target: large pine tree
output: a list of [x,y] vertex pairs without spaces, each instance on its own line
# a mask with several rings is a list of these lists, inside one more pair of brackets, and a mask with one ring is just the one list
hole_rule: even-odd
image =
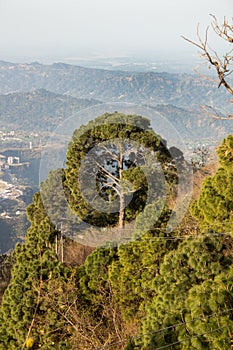
[[[174,349],[221,349],[220,345],[216,348],[212,345],[213,341],[218,345],[219,332],[209,334],[215,329],[225,325],[224,333],[219,344],[225,344],[230,343],[227,334],[232,334],[232,321],[226,322],[232,319],[232,293],[231,282],[233,250],[232,249],[233,242],[231,237],[223,235],[217,236],[201,236],[196,237],[190,237],[179,244],[178,248],[167,253],[159,268],[159,273],[155,277],[153,282],[155,294],[148,302],[146,306],[146,316],[143,321],[142,332],[142,336],[138,342],[142,349],[151,350],[161,346],[168,347],[170,343]],[[230,280],[224,287],[224,280],[226,280],[228,275]],[[210,333],[205,336],[197,336],[206,332]],[[222,347],[222,349],[227,349],[231,347]],[[224,314],[225,310],[229,311]]]
[[[167,189],[158,171],[158,162],[167,178],[169,172],[165,165],[173,160],[163,140],[153,130],[148,119],[135,115],[126,115],[116,112],[111,114],[107,113],[97,118],[74,132],[73,136],[68,148],[67,157],[66,181],[65,181],[67,197],[70,205],[79,218],[91,224],[102,227],[108,225],[123,227],[125,221],[133,220],[144,207],[148,198],[148,180],[153,182],[153,190],[154,198],[150,198],[150,201],[166,194]],[[145,162],[145,150],[153,155],[150,166]],[[145,176],[145,166],[147,176]]]
[[[13,266],[11,280],[4,294],[2,304],[0,310],[0,349],[16,350],[29,348],[54,349],[62,349],[61,335],[63,331],[64,321],[59,315],[56,310],[51,307],[49,295],[52,289],[54,293],[52,285],[56,285],[60,281],[61,286],[66,279],[66,270],[57,258],[54,246],[54,239],[56,232],[44,210],[40,194],[35,194],[33,204],[28,207],[28,216],[32,226],[28,230],[25,243],[17,246],[14,253],[15,262]],[[64,341],[64,345],[68,346]]]
[[194,204],[192,210],[193,213],[198,220],[201,227],[203,229],[207,232],[220,232],[233,233],[233,136],[229,135],[223,142],[217,151],[219,158],[220,166],[215,175],[206,179],[203,184],[201,194],[198,200]]

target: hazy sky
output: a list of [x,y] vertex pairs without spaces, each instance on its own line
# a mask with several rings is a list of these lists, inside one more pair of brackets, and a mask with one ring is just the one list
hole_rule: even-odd
[[122,55],[131,52],[143,53],[148,52],[173,52],[177,55],[184,51],[196,50],[179,37],[183,34],[195,39],[197,23],[200,22],[202,31],[210,22],[210,13],[215,14],[221,22],[225,14],[229,19],[233,14],[233,5],[232,0],[128,0],[6,0],[0,0],[0,59],[5,59],[11,57],[39,57],[51,55],[64,56],[89,54]]

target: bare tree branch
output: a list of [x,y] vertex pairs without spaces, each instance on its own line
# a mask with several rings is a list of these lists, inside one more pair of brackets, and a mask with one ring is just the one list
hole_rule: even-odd
[[215,119],[222,120],[231,120],[233,119],[233,115],[230,114],[224,115],[215,108],[211,106],[206,105],[201,107],[202,109],[205,113],[206,114]]
[[[233,62],[232,50],[229,51],[221,57],[219,55],[216,50],[212,50],[209,46],[209,26],[206,28],[204,40],[201,36],[199,30],[199,24],[197,27],[197,41],[192,40],[184,36],[182,36],[183,39],[195,46],[201,50],[201,57],[205,59],[210,65],[214,67],[217,74],[218,80],[218,87],[222,86],[233,96],[233,88],[227,79],[231,75],[233,71],[231,66]],[[218,36],[226,41],[231,44],[233,43],[233,25],[229,24],[228,20],[224,17],[223,25],[219,25],[216,17],[211,14],[212,19],[211,28]],[[216,119],[227,119],[225,120],[233,119],[232,113],[226,116],[219,115],[214,107],[206,106],[202,106],[203,110]],[[232,97],[231,104],[233,101]]]

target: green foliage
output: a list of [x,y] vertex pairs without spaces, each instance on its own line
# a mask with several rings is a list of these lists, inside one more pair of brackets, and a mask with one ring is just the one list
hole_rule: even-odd
[[136,349],[135,344],[133,340],[134,339],[130,339],[127,345],[124,350],[132,350]]
[[[124,214],[126,221],[133,220],[145,205],[147,197],[148,185],[143,170],[144,165],[143,161],[143,152],[142,147],[151,152],[156,153],[158,161],[160,162],[165,174],[169,173],[165,168],[165,163],[171,160],[171,156],[161,138],[153,132],[148,119],[135,115],[125,115],[116,112],[112,114],[107,113],[97,118],[74,132],[72,140],[69,145],[67,156],[67,167],[65,173],[66,179],[65,183],[68,200],[70,205],[80,218],[94,225],[101,226],[116,225],[119,219],[120,201],[118,210],[100,211],[92,207],[85,198],[81,189],[82,181],[79,177],[81,166],[85,164],[84,189],[85,195],[90,195],[92,200],[95,194],[88,192],[91,187],[92,173],[98,178],[97,183],[98,194],[104,198],[107,203],[111,206],[112,198],[115,199],[116,193],[121,197],[120,192],[123,196],[125,202],[127,199],[127,189],[124,188],[129,180],[134,191],[133,198]],[[125,140],[129,143],[132,142],[130,151],[124,144],[116,140]],[[94,153],[94,160],[84,159],[92,150]],[[148,177],[158,180],[158,177],[152,172]],[[138,160],[139,165],[135,166],[135,159]],[[157,192],[154,196],[158,196]]]
[[193,214],[199,221],[201,228],[207,231],[224,232],[232,233],[233,221],[233,158],[232,154],[233,144],[233,136],[231,135],[226,138],[218,149],[219,160],[221,165],[217,172],[214,176],[208,178],[204,181],[201,194],[198,200],[194,204],[192,210]]
[[75,231],[75,226],[77,219],[75,215],[72,212],[67,202],[64,189],[65,173],[64,169],[57,169],[50,172],[47,179],[41,183],[40,188],[40,194],[43,201],[43,206],[50,221],[52,223],[58,227],[62,224],[62,230],[66,235]]
[[31,224],[27,234],[25,244],[17,245],[15,249],[14,256],[15,262],[12,269],[12,278],[4,294],[0,314],[1,323],[0,330],[0,349],[19,349],[31,342],[28,340],[32,338],[38,348],[45,349],[51,349],[59,348],[54,346],[60,338],[57,338],[64,321],[62,321],[56,311],[52,310],[47,296],[48,292],[48,286],[51,280],[65,280],[65,271],[61,264],[57,259],[53,245],[55,231],[44,211],[40,195],[39,193],[34,196],[34,202],[28,209],[28,214]]
[[78,276],[78,282],[82,291],[82,295],[94,305],[98,305],[100,300],[104,295],[100,293],[107,292],[108,286],[108,270],[111,265],[111,263],[117,259],[117,255],[116,248],[112,247],[107,248],[99,248],[94,251],[90,256],[88,256],[83,267],[81,267]]
[[[204,306],[204,301],[208,300],[214,304],[220,302],[218,290],[214,291],[215,281],[221,276],[228,275],[231,270],[233,253],[232,248],[232,238],[223,236],[214,237],[208,236],[199,236],[194,238],[190,238],[180,243],[177,249],[167,253],[164,257],[164,259],[160,266],[159,274],[155,277],[154,284],[155,296],[149,300],[146,306],[146,316],[143,322],[142,333],[148,334],[143,337],[141,342],[142,348],[147,350],[181,341],[181,342],[173,348],[182,349],[196,349],[195,345],[189,342],[182,340],[190,338],[192,334],[199,334],[195,327],[198,323],[190,322],[187,326],[183,323],[194,318],[201,318],[200,323],[207,325],[203,330],[199,329],[200,334],[213,329],[206,319],[206,315],[228,307],[232,305],[231,298],[232,300],[231,292],[225,295],[225,300],[222,305],[214,309]],[[191,299],[198,290],[203,292],[204,299]],[[208,299],[207,290],[205,286],[211,285],[212,291],[212,299]],[[200,349],[209,349],[210,343],[205,344],[205,341]],[[159,332],[154,332],[155,330],[166,328]],[[218,334],[211,335],[217,338]],[[229,322],[228,332],[231,327]],[[224,294],[224,287],[222,293],[222,297]]]
[[221,146],[217,148],[219,149],[217,151],[220,161],[221,165],[226,167],[227,169],[231,169],[232,171],[233,161],[233,135],[229,135],[228,137],[224,139]]
[[[232,316],[233,298],[233,270],[231,265],[229,270],[222,272],[213,279],[207,280],[200,285],[196,285],[191,288],[186,299],[185,304],[186,308],[185,319],[187,323],[187,332],[195,337],[199,334],[206,333],[202,336],[197,338],[199,341],[199,349],[206,349],[216,350],[227,349],[231,348],[233,332],[232,334],[233,324]],[[185,345],[182,349],[188,349],[192,348],[196,349],[193,338],[191,341],[187,341]],[[179,338],[184,339],[183,336]]]
[[0,255],[0,304],[1,306],[2,297],[6,288],[8,285],[10,281],[11,277],[11,271],[14,261],[14,253],[9,254],[11,255]]
[[[200,198],[195,203],[193,209],[203,229],[207,223],[213,234],[191,235],[186,239],[182,231],[187,232],[185,225],[175,232],[168,233],[166,229],[171,213],[161,190],[162,178],[152,167],[145,176],[144,162],[134,167],[134,160],[141,157],[141,149],[136,147],[125,157],[121,167],[111,157],[107,158],[105,171],[97,173],[96,187],[103,199],[111,203],[116,197],[114,190],[119,190],[126,197],[133,188],[134,198],[124,211],[124,220],[131,225],[131,221],[136,218],[133,233],[133,240],[125,244],[99,247],[87,257],[85,263],[79,267],[70,267],[58,260],[55,247],[55,237],[60,233],[52,222],[58,222],[64,218],[73,217],[67,205],[66,198],[72,208],[81,218],[105,227],[106,235],[118,221],[118,213],[112,215],[91,209],[85,201],[78,183],[78,172],[83,161],[92,148],[108,141],[111,149],[95,153],[97,164],[106,153],[117,156],[123,155],[123,145],[115,139],[129,139],[139,143],[152,153],[156,153],[170,188],[177,182],[176,169],[167,165],[173,161],[164,141],[151,130],[149,120],[138,116],[128,116],[116,113],[101,116],[75,132],[68,149],[66,170],[58,169],[50,173],[48,178],[41,186],[41,193],[37,193],[27,211],[31,225],[28,230],[25,243],[15,247],[11,280],[4,294],[0,312],[0,350],[36,349],[49,350],[74,349],[87,350],[114,343],[119,344],[119,350],[153,350],[159,347],[171,347],[178,350],[199,349],[218,350],[232,347],[233,267],[233,241],[231,235],[219,234],[219,228],[232,232],[232,158],[233,137],[229,136],[218,150],[221,166],[216,175],[206,180]],[[115,187],[101,187],[108,176],[119,184]],[[151,202],[147,203],[149,181],[156,192]],[[87,161],[87,170],[91,169],[92,163]],[[182,154],[173,149],[181,159]]]
[[[109,268],[109,278],[120,309],[125,319],[133,317],[136,323],[139,322],[145,311],[145,304],[154,294],[154,287],[153,285],[155,277],[159,272],[159,265],[163,260],[164,256],[169,250],[174,249],[177,245],[177,240],[172,238],[166,231],[166,223],[169,218],[170,211],[168,210],[163,212],[160,219],[153,225],[148,219],[148,226],[150,229],[146,233],[136,240],[126,244],[119,246],[117,252],[118,258],[113,261]],[[139,228],[140,226],[141,217],[138,221]],[[137,227],[136,231],[138,234],[139,230]]]

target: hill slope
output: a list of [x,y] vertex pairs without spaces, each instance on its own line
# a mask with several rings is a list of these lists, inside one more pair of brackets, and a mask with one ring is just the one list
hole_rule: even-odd
[[[88,108],[103,102],[92,99],[81,99],[66,95],[57,94],[44,89],[40,89],[29,92],[20,92],[4,95],[0,95],[0,128],[28,131],[54,131],[59,124],[81,109]],[[199,111],[190,108],[180,107],[170,104],[159,104],[154,106],[148,105],[149,106],[168,120],[176,129],[180,133],[181,137],[187,140],[200,141],[204,139],[211,139],[219,140],[229,133],[233,121],[213,120],[203,114]]]
[[197,76],[185,74],[176,74],[149,72],[140,73],[136,72],[111,71],[100,69],[93,69],[60,63],[56,63],[51,65],[43,65],[38,63],[24,64],[17,64],[0,61],[0,93],[5,94],[10,92],[23,91],[28,91],[42,88],[60,94],[64,94],[71,95],[75,97],[99,99],[106,102],[117,101],[124,101],[136,103],[165,104],[174,104],[180,107],[196,107],[202,104],[213,104],[219,107],[229,103],[229,98],[223,88],[219,89],[212,82],[203,79]]
[[91,99],[81,99],[59,94],[53,93],[43,89],[27,92],[21,92],[4,95],[0,95],[0,127],[5,127],[9,128],[11,127],[15,130],[20,129],[26,131],[53,131],[58,125],[62,121],[69,117],[77,111],[100,103],[99,101]]

